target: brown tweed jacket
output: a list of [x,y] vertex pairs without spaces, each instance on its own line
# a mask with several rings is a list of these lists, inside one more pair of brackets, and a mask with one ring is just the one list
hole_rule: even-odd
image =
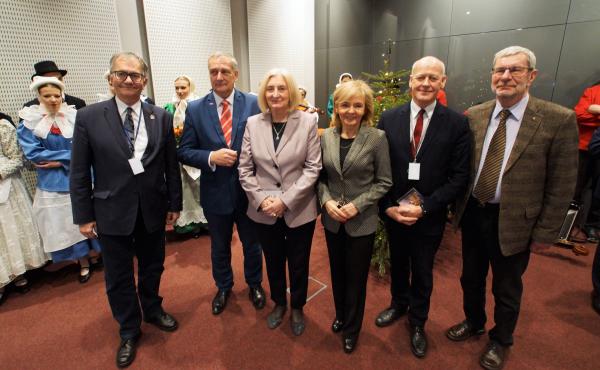
[[[573,111],[553,103],[530,96],[528,104],[505,170],[502,177],[499,222],[499,239],[502,255],[509,256],[527,250],[531,241],[551,243],[556,240],[563,218],[574,193],[577,171],[578,145],[578,135],[576,117]],[[464,197],[458,202],[455,220],[455,226],[459,224],[467,202],[474,186],[474,181],[480,161],[483,144],[490,118],[497,101],[493,100],[470,108],[467,114],[474,141],[470,180],[468,190]]]

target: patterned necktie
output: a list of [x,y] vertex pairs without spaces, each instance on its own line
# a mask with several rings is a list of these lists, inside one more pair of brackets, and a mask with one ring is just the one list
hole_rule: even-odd
[[133,154],[134,150],[134,125],[132,113],[133,113],[133,109],[129,106],[126,110],[126,116],[123,125],[127,135],[129,147]]
[[227,100],[223,100],[222,105],[222,113],[220,121],[226,144],[230,147],[231,145],[232,117],[231,111]]
[[510,114],[510,110],[504,109],[499,114],[500,119],[498,127],[495,132],[489,145],[486,157],[477,183],[473,191],[473,196],[478,199],[482,205],[494,198],[504,158],[506,143],[506,122]]
[[425,111],[424,109],[421,109],[418,114],[417,120],[413,133],[413,145],[411,145],[411,154],[413,159],[415,159],[420,142],[423,128],[423,118]]

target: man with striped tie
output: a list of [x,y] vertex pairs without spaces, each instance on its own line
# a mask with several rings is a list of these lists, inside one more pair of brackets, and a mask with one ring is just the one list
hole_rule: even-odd
[[568,109],[529,95],[529,89],[537,75],[535,55],[527,48],[512,46],[495,53],[491,76],[491,87],[497,98],[471,108],[466,112],[474,139],[473,161],[468,191],[458,203],[455,222],[461,225],[463,266],[461,279],[465,320],[449,329],[446,334],[450,340],[459,341],[484,334],[486,319],[485,308],[486,278],[490,264],[493,272],[492,289],[495,301],[494,314],[495,326],[489,331],[489,341],[480,359],[480,365],[488,370],[503,368],[506,349],[513,344],[513,335],[519,314],[523,288],[522,277],[528,265],[531,249],[545,248],[556,240],[566,211],[573,196],[576,179],[578,148],[578,135],[575,113]]
[[212,302],[212,314],[219,315],[226,306],[234,282],[231,264],[231,244],[234,222],[243,247],[245,280],[249,287],[249,297],[255,308],[262,309],[267,301],[261,284],[262,280],[262,251],[252,222],[246,214],[248,202],[246,194],[241,187],[237,168],[239,155],[246,124],[248,117],[260,113],[256,96],[243,93],[234,88],[238,75],[237,60],[232,56],[217,51],[208,58],[208,67],[212,89],[204,98],[189,103],[186,114],[183,134],[178,151],[179,160],[184,164],[201,169],[200,186],[200,194],[201,204],[208,222],[211,238],[211,250],[212,272],[218,291]]
[[[385,224],[389,242],[391,265],[391,304],[376,317],[375,324],[380,327],[388,326],[408,312],[411,350],[415,356],[421,358],[426,355],[427,345],[425,329],[433,286],[433,267],[435,255],[442,239],[447,217],[447,206],[455,201],[465,190],[468,180],[471,148],[468,124],[464,116],[436,102],[437,93],[446,83],[445,67],[442,61],[434,57],[428,56],[415,62],[412,68],[409,83],[412,98],[411,102],[383,113],[378,125],[386,134],[389,144],[393,186],[380,202],[380,213]],[[419,192],[422,200],[410,204],[400,201],[412,188]]]

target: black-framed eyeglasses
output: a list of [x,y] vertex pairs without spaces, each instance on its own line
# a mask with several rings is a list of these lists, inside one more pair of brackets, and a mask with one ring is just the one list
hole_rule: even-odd
[[117,71],[113,71],[111,72],[120,82],[124,81],[129,77],[133,83],[138,83],[143,79],[144,75],[136,72]]
[[533,70],[533,68],[529,67],[516,66],[512,66],[510,67],[500,67],[494,68],[492,69],[492,73],[499,76],[504,75],[505,71],[509,71],[509,74],[516,76],[522,75],[528,72]]

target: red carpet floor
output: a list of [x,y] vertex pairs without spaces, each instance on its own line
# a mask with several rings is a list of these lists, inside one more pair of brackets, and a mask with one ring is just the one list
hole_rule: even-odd
[[[487,340],[486,336],[461,343],[452,343],[444,337],[445,329],[463,319],[459,279],[461,264],[459,235],[449,230],[437,255],[430,319],[426,327],[430,346],[426,359],[418,360],[411,354],[405,318],[387,329],[374,326],[374,318],[389,302],[389,282],[373,273],[369,280],[365,318],[358,347],[351,356],[341,351],[341,339],[329,330],[334,314],[327,256],[322,228],[319,224],[315,233],[311,261],[311,280],[309,295],[316,294],[306,305],[307,329],[301,337],[293,337],[288,319],[277,330],[268,330],[265,319],[272,307],[272,301],[261,311],[256,311],[248,300],[248,290],[243,278],[241,247],[236,235],[233,248],[235,283],[234,292],[224,313],[215,317],[209,311],[215,289],[211,275],[209,237],[169,242],[161,292],[164,297],[164,308],[180,320],[180,329],[174,333],[165,333],[145,324],[137,358],[131,369],[468,369],[477,369],[479,355]],[[112,369],[119,340],[117,326],[111,315],[105,294],[102,271],[95,273],[87,284],[81,285],[76,281],[77,269],[73,266],[54,273],[33,273],[31,292],[23,295],[12,293],[0,308],[0,369]],[[521,315],[515,335],[515,346],[511,349],[505,369],[600,369],[600,317],[590,307],[592,247],[590,257],[575,257],[570,251],[554,248],[542,254],[533,254],[525,278],[525,289]],[[488,294],[488,317],[492,317],[492,297]],[[264,288],[269,291],[265,273]]]

